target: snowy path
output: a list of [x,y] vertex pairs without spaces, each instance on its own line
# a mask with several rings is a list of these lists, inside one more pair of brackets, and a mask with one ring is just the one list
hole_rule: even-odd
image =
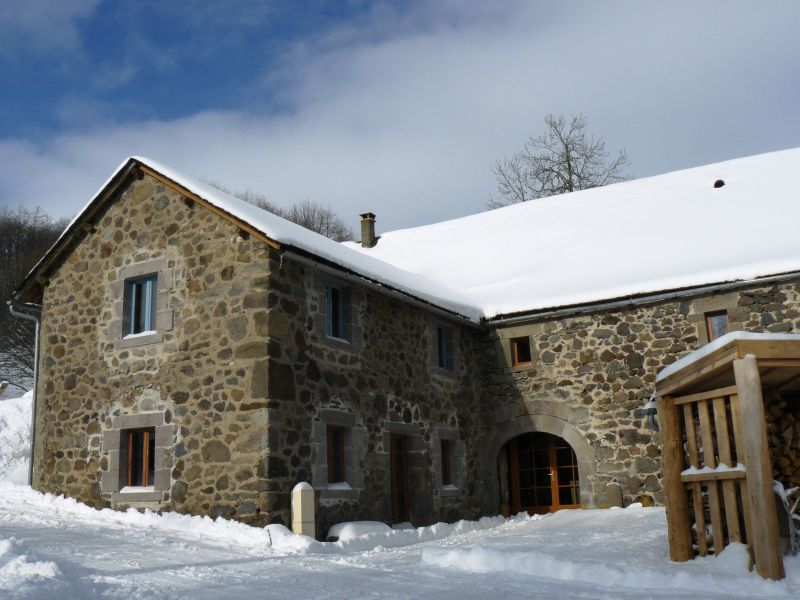
[[[39,494],[24,487],[0,482],[0,597],[68,600],[72,598],[241,598],[245,596],[272,598],[664,598],[689,597],[726,598],[800,598],[800,557],[787,559],[788,580],[768,583],[742,569],[743,555],[735,549],[721,558],[678,564],[668,562],[663,509],[646,509],[565,511],[539,519],[493,520],[456,527],[443,526],[410,532],[394,532],[336,544],[322,544],[294,536],[281,537],[276,529],[272,548],[265,530],[193,517],[97,511],[71,501]],[[413,542],[418,536],[437,539]]]

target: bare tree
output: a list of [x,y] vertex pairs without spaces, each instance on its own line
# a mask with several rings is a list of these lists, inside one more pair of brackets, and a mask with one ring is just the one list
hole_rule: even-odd
[[21,207],[14,209],[0,208],[0,380],[7,380],[10,384],[22,389],[27,389],[32,378],[34,357],[34,328],[31,322],[11,315],[6,304],[14,290],[22,281],[29,271],[52,244],[66,225],[65,221],[55,221],[38,208],[31,210]]
[[353,232],[331,207],[306,199],[293,205],[288,209],[283,208],[263,195],[247,190],[243,192],[233,192],[221,184],[211,181],[207,181],[208,184],[271,213],[339,242],[353,239]]
[[496,162],[492,169],[496,177],[498,197],[491,197],[486,207],[491,209],[539,198],[601,186],[630,179],[624,170],[630,164],[626,151],[622,150],[610,158],[603,139],[589,134],[587,118],[582,115],[572,116],[569,121],[562,115],[550,115],[545,116],[546,131],[538,136],[531,136],[522,149],[511,157]]

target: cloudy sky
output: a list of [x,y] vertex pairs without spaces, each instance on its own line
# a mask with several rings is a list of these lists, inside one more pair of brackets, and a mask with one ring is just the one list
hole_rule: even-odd
[[418,225],[481,211],[496,187],[490,168],[494,161],[517,150],[530,134],[540,132],[546,113],[584,113],[611,150],[626,148],[631,158],[631,173],[637,177],[800,145],[800,1],[748,1],[624,2],[439,0],[406,2],[251,0],[2,0],[0,10],[0,206],[37,205],[60,217],[74,214],[128,155],[143,155],[234,189],[261,192],[281,205],[308,198],[331,205],[355,227],[358,212],[376,211],[379,231]]

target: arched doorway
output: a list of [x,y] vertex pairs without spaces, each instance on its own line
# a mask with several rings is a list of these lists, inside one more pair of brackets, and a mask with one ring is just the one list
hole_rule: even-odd
[[577,508],[581,507],[578,460],[571,446],[564,439],[552,434],[540,432],[529,432],[517,436],[508,441],[500,452],[505,454],[500,457],[499,463],[505,466],[499,475],[507,477],[507,481],[501,483],[501,487],[507,490],[507,501],[513,514],[524,511],[531,514],[552,512],[563,508]]

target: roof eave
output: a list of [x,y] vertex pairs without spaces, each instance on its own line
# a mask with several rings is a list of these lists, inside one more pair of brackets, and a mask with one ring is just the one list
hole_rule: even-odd
[[597,312],[665,301],[736,289],[753,285],[762,285],[796,279],[800,279],[800,269],[792,271],[753,278],[728,281],[707,283],[699,285],[645,293],[601,300],[595,302],[570,305],[549,307],[512,313],[505,313],[486,319],[486,326],[505,325],[565,316]]

